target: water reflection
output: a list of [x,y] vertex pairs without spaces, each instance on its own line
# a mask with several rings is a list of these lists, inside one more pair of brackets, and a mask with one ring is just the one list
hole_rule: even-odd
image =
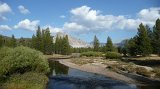
[[66,74],[67,76],[69,68],[70,67],[64,66],[66,65],[61,64],[57,61],[53,61],[55,62],[50,62],[49,65],[51,69],[51,71],[50,76],[59,75]]
[[50,66],[51,70],[49,82],[47,89],[119,89],[117,88],[122,89],[159,89],[159,87],[153,86],[154,87],[145,86],[137,87],[137,86],[133,84],[129,84],[115,80],[112,79],[105,76],[92,73],[90,73],[82,71],[76,69],[70,68],[62,64],[61,65],[58,61],[50,62]]

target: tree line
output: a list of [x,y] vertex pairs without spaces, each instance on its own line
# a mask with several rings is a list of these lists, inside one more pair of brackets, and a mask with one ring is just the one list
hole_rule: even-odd
[[0,47],[5,46],[14,48],[14,47],[22,45],[22,46],[26,46],[31,47],[31,39],[29,38],[22,38],[24,37],[19,38],[15,38],[14,34],[13,36],[12,34],[12,37],[11,37],[0,35]]
[[157,19],[154,26],[152,27],[154,28],[150,28],[147,24],[146,27],[142,22],[139,26],[137,30],[138,30],[137,35],[132,38],[128,40],[125,40],[125,43],[123,47],[121,47],[119,51],[125,55],[128,56],[126,55],[135,56],[139,55],[142,56],[149,56],[151,54],[158,54],[160,57],[160,19]]
[[93,44],[93,51],[106,52],[116,52],[116,48],[113,44],[112,40],[108,35],[107,40],[105,44],[106,45],[100,45],[100,43],[97,37],[96,38],[96,34],[94,37]]
[[90,51],[103,52],[117,52],[121,53],[125,56],[135,56],[139,55],[144,56],[148,56],[151,54],[158,54],[160,57],[160,19],[157,19],[154,26],[151,29],[147,24],[146,26],[142,23],[139,25],[137,35],[136,34],[133,38],[125,40],[123,46],[118,48],[113,45],[112,40],[109,36],[106,41],[105,45],[101,45],[96,35],[94,36],[93,43],[93,47],[83,48],[72,48],[69,44],[69,40],[67,35],[62,37],[57,35],[55,40],[53,40],[53,35],[52,37],[49,28],[43,29],[39,28],[41,27],[39,25],[38,28],[35,35],[34,33],[31,39],[27,38],[25,38],[15,39],[14,35],[12,35],[12,37],[1,36],[0,34],[0,47],[4,46],[15,47],[21,45],[30,47],[40,51],[44,53],[45,54],[51,54],[55,53],[58,54],[62,54],[67,55],[73,52],[80,52],[78,53]]
[[113,44],[112,40],[108,35],[107,40],[105,44],[106,45],[101,45],[101,42],[100,44],[99,40],[96,35],[95,35],[93,39],[93,42],[91,47],[83,48],[73,48],[70,50],[74,53],[79,53],[91,51],[98,52],[117,52],[118,50],[117,49]]
[[121,53],[125,56],[149,56],[151,54],[156,54],[160,56],[160,19],[157,19],[154,26],[151,28],[147,25],[142,24],[144,23],[139,24],[139,27],[137,29],[137,34],[133,37],[129,39],[123,41],[124,43],[124,45],[119,47],[115,47],[112,42],[112,40],[109,36],[107,39],[107,43],[106,41],[105,45],[101,45],[96,35],[94,36],[93,43],[93,47],[83,48],[73,48],[74,52],[84,52],[88,51],[105,52],[117,52]]
[[41,30],[40,26],[38,26],[38,28],[36,32],[36,34],[33,34],[31,42],[31,47],[44,53],[45,54],[52,54],[53,50],[53,37],[51,35],[49,28],[43,29]]
[[16,47],[17,43],[15,38],[13,34],[11,38],[9,37],[4,36],[0,35],[0,47],[5,46],[12,47]]
[[45,54],[53,54],[53,53],[66,55],[70,54],[70,47],[68,37],[67,35],[63,37],[61,37],[57,35],[56,38],[55,42],[53,42],[53,35],[52,37],[49,29],[50,28],[43,29],[41,30],[39,26],[36,32],[36,33],[37,34],[32,36],[32,40],[31,45],[32,43],[32,48],[36,48],[35,49],[40,51],[44,53]]
[[55,42],[55,52],[56,54],[60,54],[67,55],[71,53],[71,47],[69,43],[68,36],[69,35],[67,35],[63,37],[57,35]]
[[13,34],[12,37],[9,37],[0,35],[0,47],[5,46],[12,47],[12,48],[22,45],[22,46],[26,46],[40,51],[44,53],[45,54],[54,54],[52,53],[67,55],[71,53],[71,45],[70,47],[68,37],[67,35],[63,37],[61,37],[57,36],[55,42],[53,40],[53,35],[52,37],[49,29],[50,28],[42,29],[40,27],[39,25],[37,31],[36,29],[36,34],[33,34],[32,38],[22,38],[22,37],[18,39],[15,38]]

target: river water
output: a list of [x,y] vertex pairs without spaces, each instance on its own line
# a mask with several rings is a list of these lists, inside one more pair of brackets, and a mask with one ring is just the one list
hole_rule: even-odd
[[113,79],[102,75],[86,72],[79,70],[71,68],[59,63],[58,61],[51,61],[50,64],[51,71],[49,75],[49,82],[47,88],[48,89],[160,89],[160,87],[156,86],[137,86],[134,84],[128,84],[128,83],[116,80]]

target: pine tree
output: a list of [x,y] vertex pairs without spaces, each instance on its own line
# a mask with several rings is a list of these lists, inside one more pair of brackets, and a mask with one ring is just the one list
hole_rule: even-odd
[[10,41],[10,47],[16,47],[16,40],[13,34],[12,37]]
[[61,37],[57,36],[56,38],[55,47],[56,54],[62,54],[62,43],[63,39]]
[[114,47],[111,39],[108,35],[106,46],[105,45],[106,52],[111,51],[109,52],[114,51]]
[[52,54],[53,48],[53,37],[51,35],[49,28],[44,29],[46,30],[43,29],[42,31],[38,25],[38,28],[36,32],[36,36],[34,35],[33,34],[31,44],[32,46],[31,47],[36,49],[44,53],[45,54]]
[[155,25],[153,29],[153,44],[154,52],[158,54],[160,57],[160,19],[157,19]]
[[147,24],[145,27],[147,31],[148,36],[151,42],[153,39],[153,33],[149,26]]
[[66,55],[70,54],[71,50],[71,48],[69,44],[68,35],[67,35],[63,37],[57,36],[56,39],[54,46],[55,46],[55,53],[57,54],[61,54]]
[[38,28],[38,29],[36,33],[36,45],[35,49],[36,49],[43,52],[42,43],[42,35],[41,30],[39,25]]
[[62,53],[63,55],[67,55],[70,54],[70,47],[68,37],[68,36],[67,34],[64,38],[63,36],[62,43]]
[[99,51],[99,44],[100,46],[98,38],[96,36],[95,34],[93,42],[94,51]]
[[3,37],[4,36],[0,35],[0,47],[4,46],[3,45]]
[[45,35],[45,29],[42,29],[42,42],[41,43],[42,47],[42,51],[44,54],[46,50],[45,49],[45,42],[46,44]]
[[125,49],[127,52],[128,53],[132,56],[135,56],[139,53],[138,50],[139,52],[138,48],[139,46],[137,44],[137,37],[135,36],[136,37],[132,38],[128,41],[126,41],[124,48],[127,48]]
[[32,48],[36,48],[36,38],[34,34],[33,34],[32,38],[31,45]]
[[44,53],[47,54],[51,54],[52,53],[53,39],[50,33],[50,31],[48,27],[44,32],[43,37],[43,43],[42,43],[45,50]]
[[141,23],[139,26],[137,36],[137,43],[139,51],[139,53],[143,56],[147,56],[152,53],[152,49],[150,40],[148,36],[147,31],[144,25]]
[[55,45],[55,53],[58,54],[59,52],[59,38],[60,37],[56,36]]
[[71,53],[71,47],[69,43],[68,35],[66,35],[66,37],[64,38],[66,38],[67,50],[67,55]]
[[62,50],[63,52],[62,48],[63,50],[62,45],[63,38],[61,37],[59,37],[58,44],[58,53],[61,54],[62,54]]

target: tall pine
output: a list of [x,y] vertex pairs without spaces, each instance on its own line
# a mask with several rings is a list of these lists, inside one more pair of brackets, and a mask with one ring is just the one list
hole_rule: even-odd
[[31,42],[31,47],[36,49],[36,36],[33,34]]
[[137,42],[139,53],[140,54],[143,56],[147,56],[151,54],[152,53],[152,49],[150,40],[146,29],[144,25],[141,23],[139,26],[137,36]]
[[154,52],[160,56],[160,19],[157,19],[155,25],[153,29],[153,41],[154,43],[153,44]]
[[42,43],[42,35],[41,30],[39,25],[38,28],[38,29],[36,33],[36,44],[35,49],[36,49],[43,52]]
[[67,55],[70,54],[70,47],[68,37],[68,36],[67,34],[64,38],[63,36],[62,43],[62,53],[63,55]]
[[42,43],[45,55],[46,54],[52,54],[52,51],[53,47],[52,49],[53,43],[53,39],[50,32],[49,28],[48,28],[43,32],[45,33],[41,32],[43,33],[42,38],[43,36],[42,41]]
[[108,35],[106,46],[105,45],[106,52],[111,51],[109,52],[114,51],[114,47],[112,41],[112,40]]
[[4,46],[3,45],[3,37],[4,36],[0,35],[0,47]]
[[100,44],[98,39],[95,34],[93,42],[94,51],[99,51],[99,48]]

